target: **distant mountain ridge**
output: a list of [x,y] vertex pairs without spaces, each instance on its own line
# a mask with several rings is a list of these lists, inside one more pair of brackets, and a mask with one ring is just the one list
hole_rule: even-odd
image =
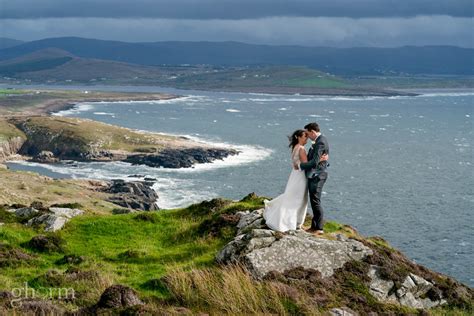
[[343,48],[257,45],[234,42],[172,42],[132,43],[70,37],[52,38],[29,42],[0,50],[0,62],[47,48],[57,48],[68,52],[78,57],[123,62],[149,66],[190,64],[192,65],[205,64],[217,66],[242,66],[285,65],[306,66],[338,75],[348,76],[359,75],[437,74],[442,75],[474,75],[474,49],[449,46],[425,46],[421,47],[409,46],[394,48]]
[[1,37],[0,38],[0,49],[3,49],[15,46],[24,43],[23,41],[9,38]]

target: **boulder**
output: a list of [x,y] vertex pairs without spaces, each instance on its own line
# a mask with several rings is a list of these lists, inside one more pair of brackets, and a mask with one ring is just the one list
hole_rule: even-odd
[[251,273],[258,279],[262,279],[271,271],[282,272],[298,267],[317,270],[321,273],[322,277],[330,277],[336,269],[343,267],[345,263],[354,260],[361,260],[367,256],[372,254],[372,250],[358,241],[352,239],[340,240],[333,240],[316,237],[303,231],[290,231],[284,234],[268,229],[265,225],[262,216],[262,210],[241,213],[241,218],[238,224],[239,234],[217,254],[216,259],[220,264],[244,264]]
[[45,231],[49,231],[53,232],[62,229],[67,222],[72,218],[79,215],[83,215],[84,211],[77,209],[63,208],[55,207],[51,207],[48,212],[36,217],[34,217],[27,222],[27,225],[31,226],[35,226],[44,225]]
[[369,292],[381,302],[400,304],[408,307],[420,309],[427,309],[447,303],[441,296],[436,301],[425,296],[429,291],[433,289],[434,284],[417,275],[411,273],[406,277],[401,285],[397,288],[394,282],[390,280],[385,280],[381,278],[379,271],[379,267],[375,266],[371,266],[368,274],[371,280]]
[[8,210],[8,212],[13,213],[13,214],[21,219],[29,218],[38,214],[39,212],[38,210],[32,207],[22,207],[24,208],[12,209]]
[[40,152],[32,158],[32,161],[36,162],[45,163],[54,163],[59,161],[60,160],[56,157],[55,156],[53,152],[49,151],[42,151]]
[[123,180],[112,180],[111,184],[105,189],[105,192],[113,194],[112,196],[108,198],[108,201],[126,208],[150,211],[159,209],[156,203],[158,196],[156,192],[152,189],[150,185],[144,182],[136,181],[127,182]]
[[56,216],[63,217],[70,219],[76,216],[81,215],[85,212],[79,209],[64,208],[58,207],[50,207],[49,210],[52,213]]

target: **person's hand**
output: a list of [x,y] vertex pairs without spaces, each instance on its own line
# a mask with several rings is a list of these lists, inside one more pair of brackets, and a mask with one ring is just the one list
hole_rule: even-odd
[[329,155],[327,154],[323,154],[320,158],[319,162],[326,161],[329,159]]
[[299,164],[295,163],[294,162],[293,166],[295,170],[299,170]]

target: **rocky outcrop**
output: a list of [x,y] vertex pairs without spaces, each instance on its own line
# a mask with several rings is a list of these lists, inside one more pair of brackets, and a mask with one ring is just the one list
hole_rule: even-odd
[[425,310],[448,303],[455,306],[470,306],[473,296],[471,289],[447,277],[412,262],[398,251],[392,248],[380,237],[364,238],[347,226],[335,233],[326,233],[323,237],[312,235],[300,230],[281,233],[268,229],[262,216],[263,210],[236,212],[238,218],[236,237],[225,246],[216,256],[216,261],[221,264],[232,264],[243,265],[256,279],[283,283],[287,286],[303,289],[309,295],[316,295],[314,299],[324,305],[330,306],[336,301],[344,307],[330,310],[331,315],[353,315],[353,310],[365,313],[386,311],[386,305]]
[[32,203],[32,206],[28,207],[22,207],[9,209],[8,212],[15,216],[17,221],[21,223],[25,223],[29,226],[43,226],[45,231],[52,232],[62,229],[67,222],[72,218],[82,214],[85,212],[79,209],[59,207],[53,207],[47,208],[43,207],[41,203]]
[[237,226],[239,230],[237,237],[223,248],[216,257],[217,261],[224,264],[232,263],[237,264],[244,264],[256,278],[261,279],[273,271],[280,272],[301,266],[306,269],[314,269],[320,272],[323,277],[330,277],[336,269],[341,268],[346,263],[353,260],[359,261],[372,254],[372,250],[356,240],[345,238],[341,234],[337,240],[333,240],[321,238],[317,238],[312,235],[301,230],[288,232],[284,234],[276,232],[267,228],[262,217],[262,209],[252,212],[240,213],[241,218]]
[[52,163],[57,162],[60,160],[50,151],[42,151],[32,158],[32,161],[36,162],[45,163]]
[[105,192],[113,194],[108,200],[110,202],[121,206],[125,208],[149,211],[158,210],[159,208],[156,203],[158,196],[156,192],[149,186],[149,183],[137,181],[127,182],[123,180],[113,180],[105,190]]
[[79,215],[83,215],[84,211],[77,209],[63,208],[51,207],[48,212],[46,212],[38,216],[31,218],[27,223],[27,225],[32,226],[38,226],[43,225],[45,231],[49,232],[53,232],[62,229],[67,222],[72,218]]
[[[401,286],[397,288],[392,280],[386,280],[382,278],[379,271],[379,267],[375,266],[371,266],[369,273],[371,279],[370,286],[370,293],[382,302],[393,303],[414,308],[423,309],[427,309],[447,303],[446,299],[443,299],[441,293],[435,289],[434,284],[417,275],[411,273],[406,277]],[[431,291],[434,295],[427,295]]]
[[238,154],[238,151],[231,149],[201,148],[185,148],[183,149],[166,149],[156,154],[140,154],[128,156],[124,161],[137,165],[146,165],[152,167],[175,168],[189,168],[196,164],[203,163],[209,163],[215,160],[221,160],[229,156]]
[[17,154],[23,145],[25,141],[25,139],[21,137],[12,137],[12,138],[5,140],[0,139],[0,162],[3,161],[13,155]]
[[127,129],[96,122],[69,118],[39,117],[24,118],[20,117],[12,117],[8,121],[12,128],[16,128],[18,133],[23,133],[27,139],[11,149],[7,148],[5,150],[32,157],[33,161],[49,163],[61,160],[90,161],[123,161],[135,164],[166,168],[189,168],[196,164],[207,163],[225,158],[239,153],[232,149],[213,147],[183,138],[150,134],[145,134]]
[[22,219],[30,218],[36,216],[34,215],[38,215],[39,211],[33,207],[23,207],[21,208],[8,210],[8,212],[12,213],[13,214],[18,218],[21,220]]

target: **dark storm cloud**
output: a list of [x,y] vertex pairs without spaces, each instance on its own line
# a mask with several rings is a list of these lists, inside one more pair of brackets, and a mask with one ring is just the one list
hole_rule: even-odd
[[28,19],[82,17],[125,18],[158,18],[181,19],[250,19],[281,16],[294,17],[345,17],[354,18],[377,17],[411,17],[419,15],[444,15],[458,17],[473,17],[473,0],[81,0],[0,0],[0,18],[17,19]]
[[354,46],[393,47],[407,45],[451,45],[467,47],[474,47],[472,39],[473,19],[444,16],[418,16],[410,18],[327,18],[281,17],[240,20],[199,20],[165,19],[58,18],[19,20],[11,19],[0,21],[0,29],[4,30],[2,36],[26,40],[32,40],[49,37],[73,36],[135,42],[170,41],[236,41],[259,44],[350,47]]

